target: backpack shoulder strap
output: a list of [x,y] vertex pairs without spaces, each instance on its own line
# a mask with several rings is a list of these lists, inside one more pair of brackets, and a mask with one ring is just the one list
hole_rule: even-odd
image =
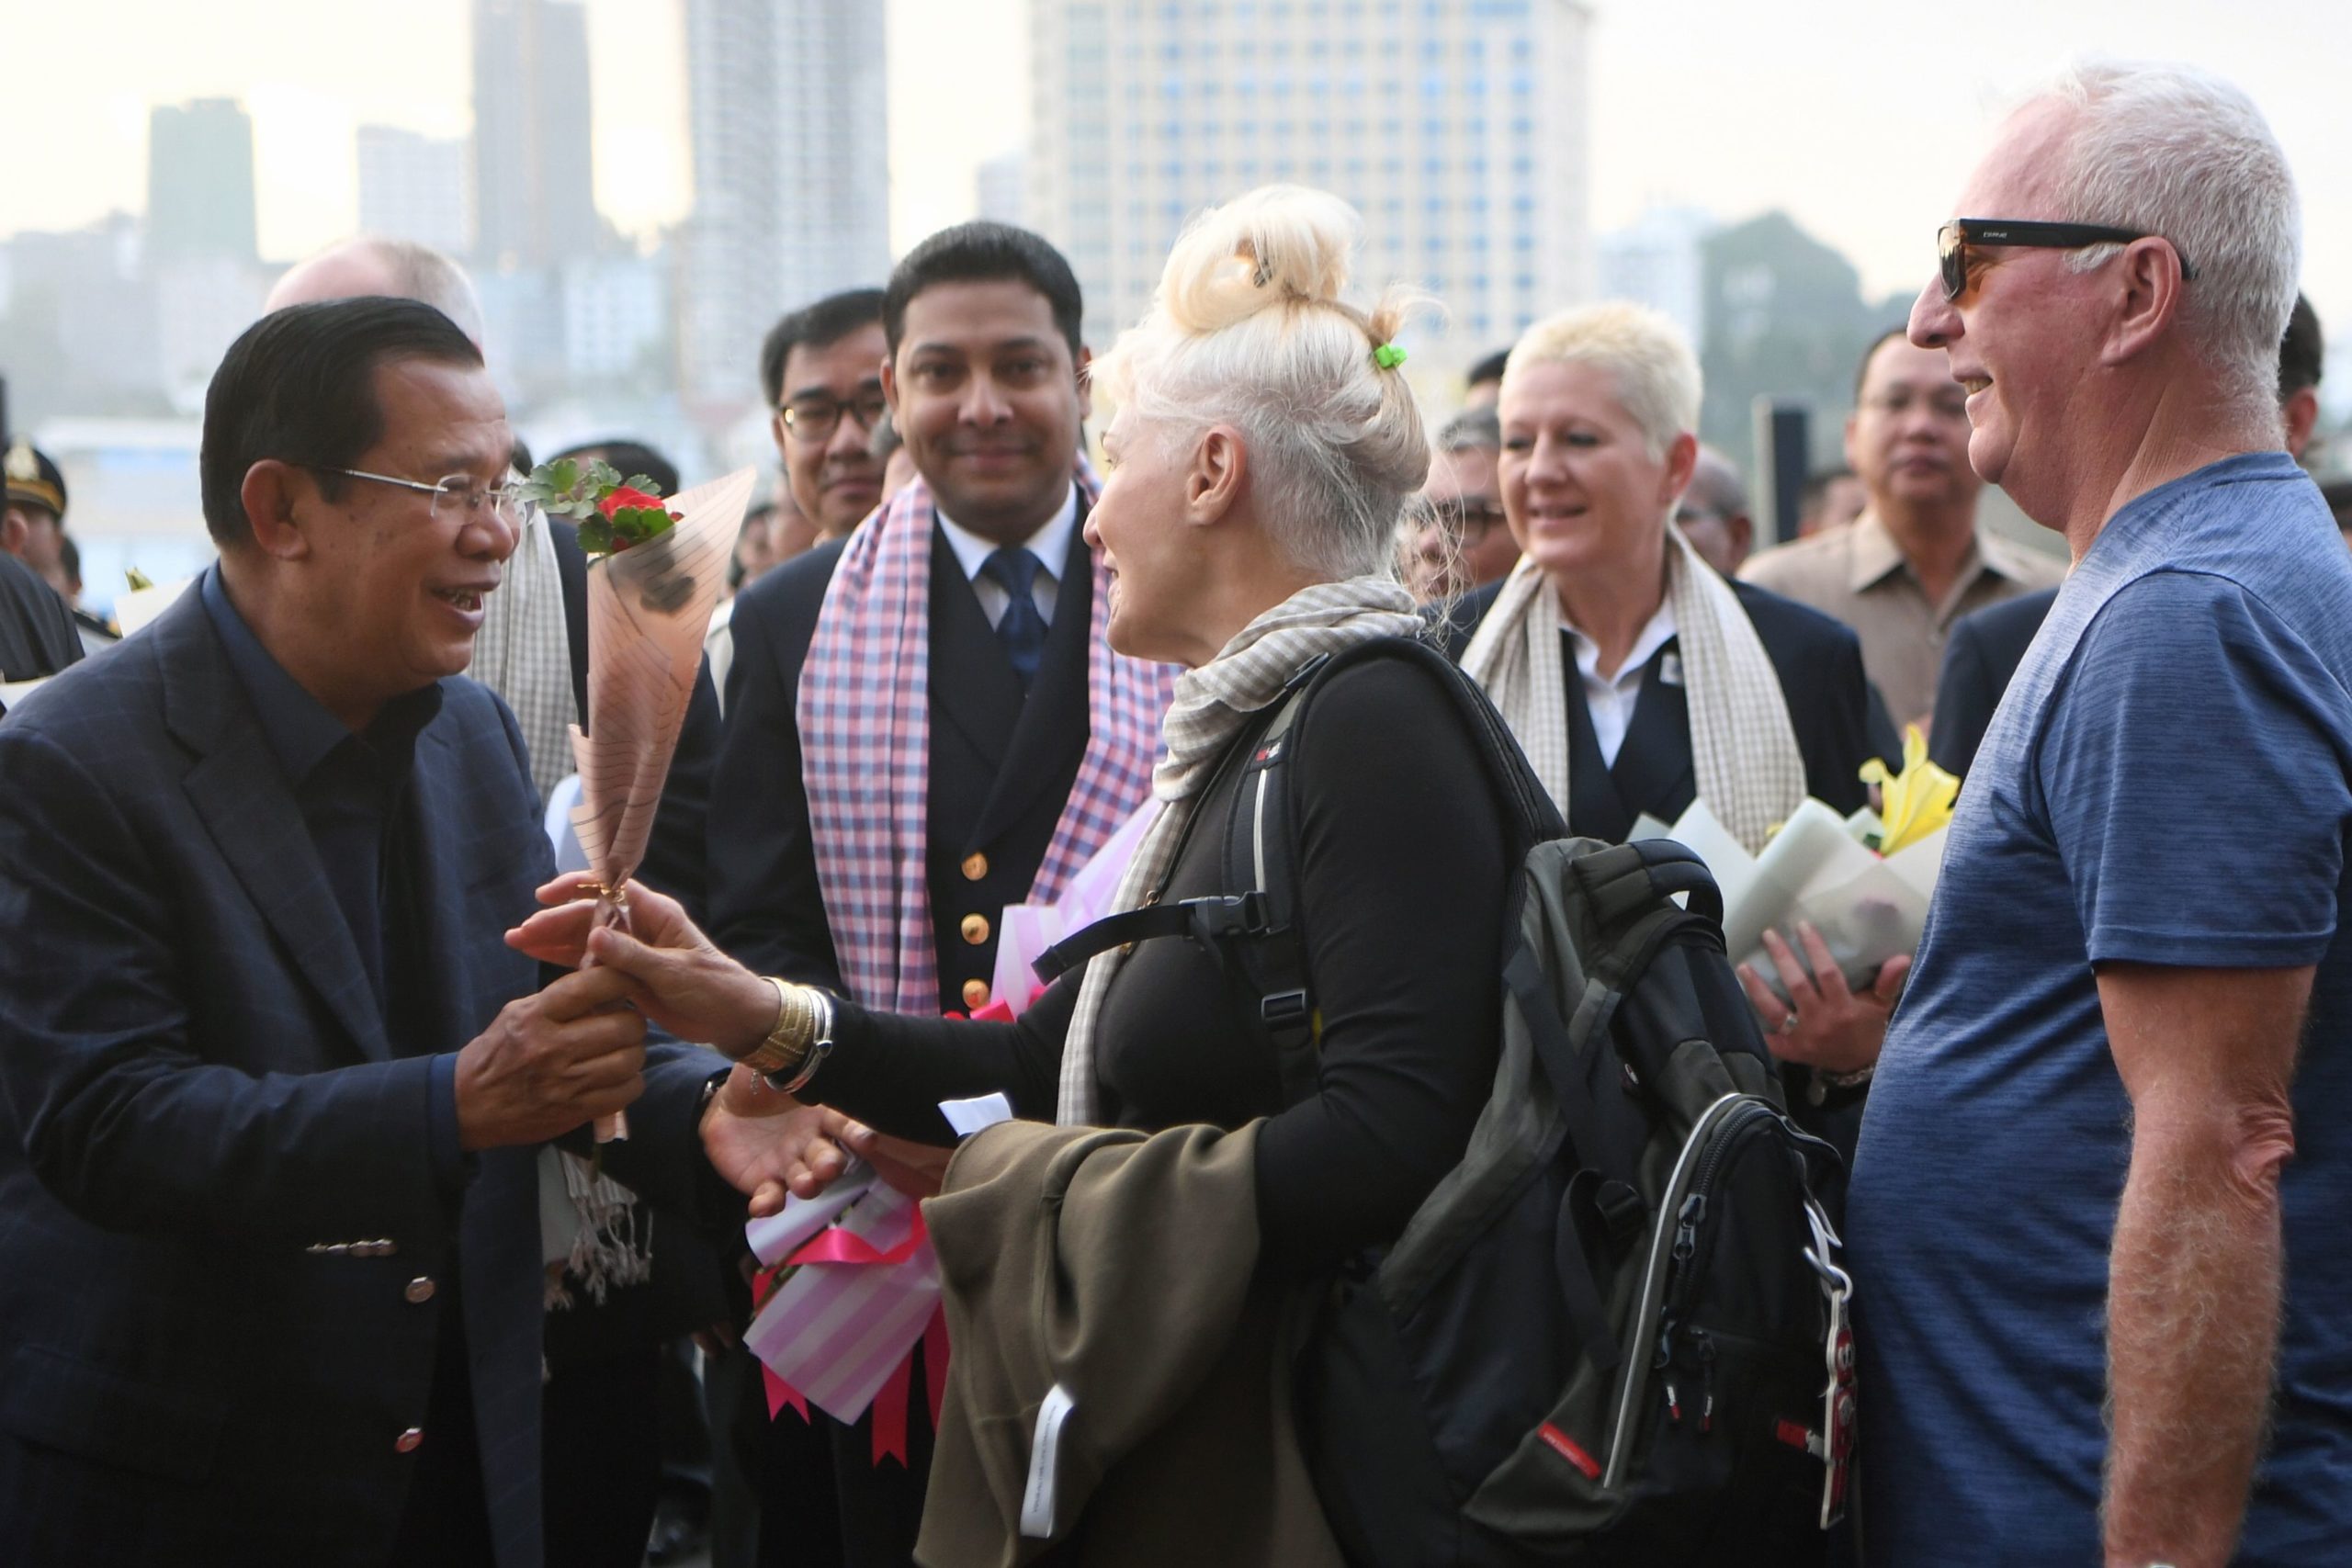
[[1224,886],[1249,889],[1261,902],[1264,924],[1230,947],[1256,999],[1257,1022],[1273,1053],[1283,1104],[1297,1104],[1317,1092],[1319,1022],[1308,981],[1303,933],[1299,928],[1295,805],[1289,763],[1308,698],[1332,666],[1330,655],[1311,660],[1293,678],[1245,763],[1226,824],[1223,869]]

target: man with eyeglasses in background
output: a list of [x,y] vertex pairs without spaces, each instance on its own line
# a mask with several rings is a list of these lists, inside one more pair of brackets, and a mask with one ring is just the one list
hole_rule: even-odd
[[2058,558],[2005,540],[1978,525],[1977,507],[1984,482],[1969,466],[1966,392],[1953,378],[1942,353],[1915,347],[1899,326],[1884,333],[1866,349],[1858,369],[1855,407],[1845,426],[1845,452],[1870,499],[1855,523],[1758,554],[1740,570],[1743,579],[1830,615],[1853,627],[1860,642],[1866,672],[1897,726],[1928,722],[1946,638],[1956,618],[2008,598],[2056,584],[2065,570]]
[[[780,427],[796,493],[824,525],[849,528],[878,492],[884,465],[870,454],[869,429],[886,401],[918,478],[862,525],[777,568],[739,598],[723,750],[710,818],[714,940],[747,967],[848,994],[868,1008],[922,1013],[974,1012],[991,1004],[999,920],[1005,906],[1055,897],[1110,834],[1146,804],[1173,670],[1117,657],[1106,646],[1107,570],[1082,534],[1094,483],[1080,457],[1086,365],[1080,290],[1066,259],[1035,233],[977,221],[935,233],[901,260],[878,301],[880,323],[775,355]],[[800,1418],[787,1412],[774,1427],[763,1562],[902,1564],[911,1559],[931,1458],[932,1428],[920,1397],[907,1413],[902,1453],[878,1452],[872,1412],[852,1426],[809,1412],[832,1450],[834,1498],[808,1498]],[[920,1350],[910,1387],[926,1386]]]
[[772,415],[772,429],[792,499],[815,530],[816,543],[845,537],[882,500],[884,462],[872,452],[874,431],[888,412],[880,372],[887,352],[882,322],[884,295],[877,288],[837,292],[783,318],[770,332],[761,349],[760,375]]
[[1736,467],[1722,453],[1703,444],[1700,448],[1690,480],[1678,504],[1673,520],[1702,558],[1726,578],[1734,576],[1750,555],[1755,530],[1744,483]]
[[1500,426],[1493,408],[1464,409],[1437,432],[1428,478],[1408,517],[1408,587],[1424,603],[1449,602],[1502,579],[1518,560],[1521,547],[1506,524],[1498,497],[1497,468],[1500,447]]

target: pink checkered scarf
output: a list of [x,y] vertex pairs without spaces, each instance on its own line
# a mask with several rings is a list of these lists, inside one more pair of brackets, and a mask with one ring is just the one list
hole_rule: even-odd
[[[843,980],[859,1004],[899,1012],[935,1013],[940,1002],[926,866],[929,733],[928,667],[929,590],[935,506],[920,479],[853,534],[828,588],[803,670],[797,707],[814,854],[821,893]],[[1087,750],[1027,898],[1052,900],[1102,844],[1150,799],[1161,717],[1171,697],[1177,670],[1117,656],[1108,646],[1108,574],[1094,555]],[[1100,487],[1082,463],[1077,479],[1090,505]]]

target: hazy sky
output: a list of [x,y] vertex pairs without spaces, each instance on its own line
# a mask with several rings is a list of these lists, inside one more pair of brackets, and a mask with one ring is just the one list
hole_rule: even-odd
[[[1970,0],[1935,5],[1814,0],[1798,7],[1740,0],[1596,0],[1592,77],[1594,223],[1602,230],[1627,222],[1652,200],[1695,204],[1734,220],[1776,206],[1858,262],[1872,292],[1916,287],[1931,265],[1931,242],[2005,97],[2085,51],[2196,61],[2236,80],[2262,104],[2298,172],[2306,209],[2306,286],[2324,319],[2352,343],[2352,24],[2338,0]],[[74,227],[114,208],[143,207],[146,106],[199,96],[240,96],[255,118],[264,253],[293,257],[348,230],[356,219],[352,127],[376,121],[455,136],[470,122],[468,0],[16,0],[7,6],[9,148],[0,183],[0,230]],[[899,247],[970,212],[975,164],[1023,141],[1027,87],[1024,0],[888,0],[894,240]],[[682,0],[590,0],[599,203],[624,228],[645,233],[684,214],[690,165],[684,138]]]

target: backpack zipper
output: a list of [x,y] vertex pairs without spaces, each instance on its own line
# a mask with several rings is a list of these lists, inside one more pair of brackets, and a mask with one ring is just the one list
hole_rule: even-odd
[[[1622,1484],[1636,1416],[1651,1367],[1651,1341],[1661,1312],[1663,1292],[1675,1230],[1662,1224],[1656,1229],[1645,1268],[1642,1289],[1625,1348],[1626,1372],[1611,1428],[1608,1461],[1600,1485],[1612,1490]],[[1742,1106],[1754,1105],[1769,1110],[1752,1097],[1736,1091],[1721,1097],[1699,1116],[1679,1154],[1665,1191],[1666,1207],[1678,1213],[1692,1185],[1692,1179],[1718,1126]]]

